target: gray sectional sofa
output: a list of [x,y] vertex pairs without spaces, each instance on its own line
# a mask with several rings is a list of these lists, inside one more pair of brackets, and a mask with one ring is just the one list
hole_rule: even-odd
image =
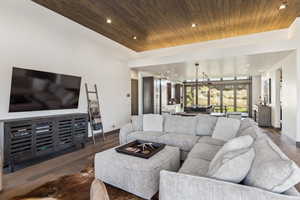
[[[182,165],[177,173],[168,171],[161,171],[160,176],[160,200],[248,200],[300,200],[300,196],[294,185],[300,181],[300,171],[293,161],[289,160],[273,142],[257,126],[253,120],[249,119],[241,120],[225,118],[219,118],[208,115],[199,115],[195,117],[185,117],[169,115],[161,116],[162,121],[156,120],[145,122],[145,116],[132,116],[132,122],[121,128],[119,137],[121,145],[136,140],[143,140],[162,143],[180,148]],[[212,178],[207,175],[212,161],[218,152],[230,141],[241,136],[245,136],[253,138],[253,143],[250,148],[254,150],[256,156],[253,160],[251,168],[246,177],[238,183]],[[240,168],[239,165],[229,167],[225,174],[238,172]],[[276,182],[284,176],[286,176],[280,185]],[[151,131],[149,128],[152,124],[155,128]],[[225,162],[231,159],[225,158],[221,162]],[[271,169],[266,171],[261,170],[269,167]],[[161,128],[157,125],[162,123]]]
[[[132,123],[130,123],[121,128],[119,137],[120,139],[120,144],[124,144],[136,140],[144,140],[146,141],[163,143],[171,146],[175,146],[180,148],[181,152],[181,159],[184,161],[188,154],[197,143],[202,136],[208,136],[212,135],[215,126],[218,118],[204,115],[200,115],[196,118],[197,117],[184,117],[168,115],[165,115],[163,121],[163,131],[153,131],[149,130],[145,131],[143,129],[143,116],[132,116]],[[222,141],[217,139],[212,141],[222,143]],[[206,140],[212,137],[207,138],[205,137],[201,139]]]

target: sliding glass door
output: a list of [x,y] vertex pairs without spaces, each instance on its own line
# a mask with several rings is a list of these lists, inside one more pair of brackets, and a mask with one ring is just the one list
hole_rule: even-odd
[[234,89],[234,85],[224,85],[222,95],[223,99],[222,97],[222,109],[223,107],[222,111],[225,112],[234,112],[235,110],[235,102],[234,104],[235,100]]
[[208,102],[209,96],[209,87],[205,85],[201,85],[203,86],[198,86],[198,104],[200,107],[203,106],[205,107],[209,105],[208,103],[210,102]]
[[217,81],[213,81],[210,83],[199,83],[196,88],[196,83],[189,83],[185,84],[185,107],[192,107],[196,106],[201,107],[208,106],[212,105],[214,108],[214,112],[238,112],[249,113],[250,109],[250,93],[249,89],[251,84],[251,78],[243,81],[234,79],[229,81],[225,80]]
[[236,86],[236,111],[238,112],[242,112],[246,113],[249,112],[249,85],[245,84],[240,84]]
[[196,105],[196,87],[192,85],[186,85],[185,88],[185,106],[188,107],[192,107]]
[[215,108],[215,112],[221,112],[221,88],[219,86],[215,85],[214,86],[210,86],[210,105],[211,105]]

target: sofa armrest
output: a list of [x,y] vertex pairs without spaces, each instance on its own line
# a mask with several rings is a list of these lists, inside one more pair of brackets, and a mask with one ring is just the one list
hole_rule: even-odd
[[230,200],[294,200],[300,200],[300,196],[292,196],[281,194],[274,193],[257,188],[243,185],[226,182],[204,177],[194,176],[185,174],[177,173],[166,171],[161,171],[160,176],[160,186],[159,199],[162,200]]
[[127,124],[120,129],[119,136],[119,141],[121,145],[124,144],[128,143],[127,142],[127,137],[130,133],[134,131],[133,127],[131,123],[129,123]]

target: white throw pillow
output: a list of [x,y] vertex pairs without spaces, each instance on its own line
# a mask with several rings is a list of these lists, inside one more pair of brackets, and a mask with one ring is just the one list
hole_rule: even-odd
[[242,181],[245,178],[249,171],[255,155],[255,151],[252,147],[253,141],[254,141],[252,137],[247,135],[248,136],[243,136],[231,139],[226,143],[224,145],[217,153],[209,165],[209,169],[207,175],[214,178],[231,182],[238,183]]
[[161,115],[155,114],[146,114],[144,115],[143,116],[143,131],[153,131],[162,132],[163,130],[163,117]]
[[214,161],[215,162],[224,154],[228,152],[236,151],[242,149],[250,148],[253,144],[254,141],[252,137],[247,135],[245,136],[237,137],[230,140],[223,145],[223,146],[217,153],[211,162],[210,165],[215,165]]
[[219,117],[216,124],[215,128],[212,135],[212,138],[218,139],[222,140],[227,141],[235,137],[236,136],[240,126],[240,120],[230,118],[220,117]]
[[266,136],[264,137],[258,138],[254,144],[256,155],[252,166],[243,184],[257,187],[278,193],[282,193],[293,187],[295,185],[300,182],[300,170],[298,166],[291,160],[285,155],[282,152],[271,140],[271,139]]
[[208,176],[216,179],[221,180],[227,181],[235,183],[240,183],[247,175],[250,169],[255,156],[255,153],[254,148],[250,147],[252,148],[242,149],[238,150],[229,152],[226,153],[221,155],[218,160],[214,162],[214,165],[210,166],[209,170],[207,174]]

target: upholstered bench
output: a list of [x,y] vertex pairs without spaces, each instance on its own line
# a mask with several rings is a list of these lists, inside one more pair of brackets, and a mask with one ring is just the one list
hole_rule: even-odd
[[175,147],[167,146],[165,148],[149,159],[145,159],[127,155],[116,152],[115,148],[102,152],[95,154],[95,177],[109,184],[146,199],[150,199],[158,192],[159,186],[159,175],[161,170],[175,171],[177,172],[180,167],[180,153],[179,148]]

